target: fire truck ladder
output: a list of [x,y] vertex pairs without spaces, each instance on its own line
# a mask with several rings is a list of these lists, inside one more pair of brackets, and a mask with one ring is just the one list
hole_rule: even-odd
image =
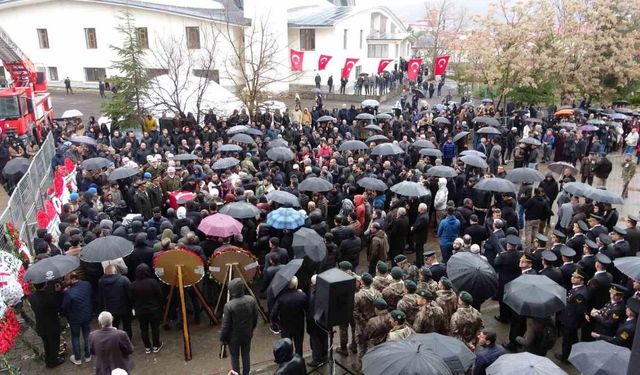
[[35,77],[30,76],[37,73],[33,64],[19,48],[2,28],[0,28],[0,59],[8,71],[15,87],[28,87],[31,82],[35,82]]

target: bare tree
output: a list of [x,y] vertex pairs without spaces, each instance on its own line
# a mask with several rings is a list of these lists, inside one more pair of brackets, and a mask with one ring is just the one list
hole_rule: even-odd
[[457,8],[453,0],[441,0],[437,2],[429,2],[425,3],[425,16],[422,22],[423,26],[423,31],[417,33],[417,38],[422,39],[426,47],[426,57],[428,61],[424,61],[432,67],[435,60],[438,56],[450,54],[453,45],[455,41],[460,35],[465,16],[465,10],[462,8]]

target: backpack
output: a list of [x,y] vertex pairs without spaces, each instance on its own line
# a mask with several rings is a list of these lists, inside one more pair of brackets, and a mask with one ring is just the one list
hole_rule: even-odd
[[547,351],[552,349],[557,339],[557,330],[551,321],[547,320],[544,324],[543,331],[542,329],[541,345],[544,350]]

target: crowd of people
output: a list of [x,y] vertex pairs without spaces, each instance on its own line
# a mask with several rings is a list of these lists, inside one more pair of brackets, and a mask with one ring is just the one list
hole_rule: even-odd
[[[562,332],[561,360],[566,361],[573,342],[600,339],[630,347],[640,298],[640,282],[627,277],[613,266],[612,259],[635,255],[640,248],[638,218],[630,214],[620,225],[616,207],[567,193],[562,187],[578,178],[605,187],[613,166],[607,156],[623,138],[626,152],[621,166],[626,188],[636,171],[630,152],[638,143],[635,117],[624,121],[619,135],[617,125],[603,125],[596,131],[582,131],[555,116],[540,121],[534,108],[512,108],[498,133],[483,135],[481,118],[498,116],[492,105],[463,105],[447,102],[430,109],[409,98],[388,117],[381,117],[376,108],[351,106],[330,111],[318,105],[305,114],[236,111],[226,119],[209,112],[200,126],[190,114],[171,119],[146,117],[142,137],[90,121],[84,134],[96,142],[73,143],[62,129],[53,129],[57,147],[54,168],[69,158],[78,164],[77,187],[60,217],[59,236],[40,230],[33,244],[37,260],[60,254],[78,256],[83,246],[100,237],[112,235],[133,241],[134,249],[128,257],[105,264],[81,262],[81,267],[61,280],[37,285],[31,300],[49,368],[64,362],[58,351],[61,333],[57,315],[65,316],[70,328],[72,349],[71,362],[78,365],[99,353],[98,374],[117,368],[131,370],[132,319],[139,322],[145,354],[154,355],[164,347],[160,336],[161,314],[169,289],[153,273],[153,259],[164,251],[178,249],[196,252],[206,264],[215,252],[231,244],[250,251],[259,261],[263,274],[253,288],[266,296],[271,329],[283,337],[273,345],[279,374],[304,374],[303,341],[307,332],[313,357],[305,365],[315,368],[328,360],[328,334],[314,323],[316,275],[336,266],[357,279],[352,323],[340,327],[338,354],[354,357],[354,368],[360,370],[362,357],[369,349],[386,341],[402,340],[414,333],[436,332],[457,337],[478,355],[472,373],[481,374],[501,353],[523,350],[544,356]],[[457,252],[471,252],[496,269],[499,286],[493,297],[501,305],[497,320],[511,326],[505,346],[499,344],[496,332],[486,326],[479,311],[485,300],[468,291],[458,290],[447,276],[446,263]],[[323,237],[328,253],[320,263],[306,259],[303,268],[279,295],[267,295],[271,280],[295,255],[292,244],[294,230],[275,228],[267,223],[267,214],[280,207],[295,207],[304,217],[304,225]],[[229,283],[230,300],[224,308],[220,341],[229,346],[233,371],[249,374],[251,339],[259,318],[257,301],[246,294],[240,279]],[[556,315],[540,319],[517,315],[502,299],[505,285],[523,274],[544,274],[567,289],[567,307]],[[475,188],[483,179],[504,178],[512,160],[515,168],[549,162],[553,159],[580,165],[576,168],[565,167],[557,177],[550,172],[540,184],[523,183],[519,192],[497,193]],[[242,201],[261,210],[256,217],[241,219],[242,234],[224,238],[208,236],[197,229],[201,221],[225,205]],[[418,182],[428,193],[407,197],[385,189],[364,188],[360,184],[366,176],[382,181],[388,188],[404,181]],[[187,293],[189,322],[199,323],[203,307],[191,290]],[[207,303],[213,307],[222,289],[206,275],[202,282]],[[330,190],[309,192],[298,188],[309,177],[318,177],[331,183]],[[459,154],[472,149],[486,158],[488,169],[465,164]],[[174,206],[170,196],[179,190],[194,193],[194,199]],[[274,160],[270,151],[279,146],[293,151],[289,161]],[[268,199],[275,190],[293,194],[295,202],[281,203]],[[122,179],[110,178],[115,168],[132,167],[139,173]],[[82,168],[84,162],[100,156],[110,162],[102,168]],[[106,341],[119,343],[122,358],[101,348]],[[168,315],[172,325],[180,320],[174,295]],[[375,147],[388,141],[395,146],[394,153],[380,155]],[[238,162],[218,170],[215,163],[226,157],[235,157]],[[346,150],[341,147],[354,140],[366,141],[365,148]],[[379,130],[368,128],[373,120],[359,120],[363,113],[378,117]],[[99,313],[100,330],[90,334],[90,321]],[[237,133],[252,135],[252,142],[231,140]],[[607,118],[603,108],[591,112],[591,119]],[[430,156],[420,151],[425,148],[440,150],[442,156]],[[448,165],[453,174],[430,173]],[[473,129],[473,139],[456,134]],[[540,145],[522,141],[534,137]],[[335,118],[320,122],[322,115]]]

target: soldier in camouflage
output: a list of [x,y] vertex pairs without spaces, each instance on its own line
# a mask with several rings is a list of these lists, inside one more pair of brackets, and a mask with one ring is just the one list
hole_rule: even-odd
[[448,324],[445,324],[444,317],[444,313],[441,307],[435,303],[434,296],[430,291],[423,289],[416,290],[417,302],[421,307],[416,316],[413,326],[414,330],[418,333],[428,333],[435,332],[443,334],[447,334],[447,328]]
[[432,277],[432,272],[428,266],[423,266],[420,270],[418,276],[417,289],[424,289],[429,291],[435,295],[439,289],[438,284]]
[[453,284],[447,277],[442,277],[439,283],[440,290],[438,290],[437,294],[436,303],[441,307],[444,312],[445,320],[448,329],[453,313],[457,310],[458,306],[458,297],[453,289]]
[[409,325],[413,325],[416,315],[420,307],[417,303],[417,299],[415,293],[417,289],[416,285],[413,281],[409,280],[405,280],[404,283],[405,289],[405,293],[398,303],[397,308],[405,313],[407,321]]
[[384,288],[388,286],[393,280],[391,276],[388,272],[388,267],[386,263],[382,260],[377,262],[376,267],[376,274],[373,278],[373,282],[372,286],[379,291],[382,292]]
[[406,316],[404,312],[396,309],[390,313],[390,322],[392,327],[387,336],[387,341],[400,341],[405,339],[415,333],[412,327],[409,326],[406,321]]
[[394,257],[394,262],[397,266],[401,268],[403,272],[403,278],[406,280],[410,280],[416,282],[417,280],[418,268],[413,264],[408,261],[405,255],[400,254]]
[[473,302],[473,298],[468,292],[462,291],[459,296],[458,301],[458,308],[451,318],[451,332],[452,336],[456,337],[465,343],[471,348],[475,348],[478,332],[483,328],[482,314],[472,306]]
[[633,163],[631,155],[625,155],[624,160],[622,164],[622,174],[623,186],[622,197],[627,199],[628,195],[628,186],[630,182],[633,178],[636,172],[636,165],[637,164]]
[[383,297],[391,309],[396,309],[398,301],[402,298],[404,292],[403,271],[398,267],[393,267],[391,271],[391,275],[393,279],[392,283],[383,289],[382,294]]
[[373,303],[376,315],[367,322],[365,328],[361,337],[364,342],[366,348],[370,348],[385,342],[388,334],[391,328],[390,316],[388,310],[388,306],[385,300],[381,298],[377,298]]
[[372,287],[373,277],[368,273],[364,273],[360,278],[361,287],[356,293],[354,299],[354,320],[356,324],[356,340],[358,348],[358,362],[354,367],[359,370],[361,363],[361,359],[365,352],[367,347],[366,341],[364,338],[364,332],[367,324],[370,319],[376,316],[374,301],[382,298],[382,294],[379,291]]

